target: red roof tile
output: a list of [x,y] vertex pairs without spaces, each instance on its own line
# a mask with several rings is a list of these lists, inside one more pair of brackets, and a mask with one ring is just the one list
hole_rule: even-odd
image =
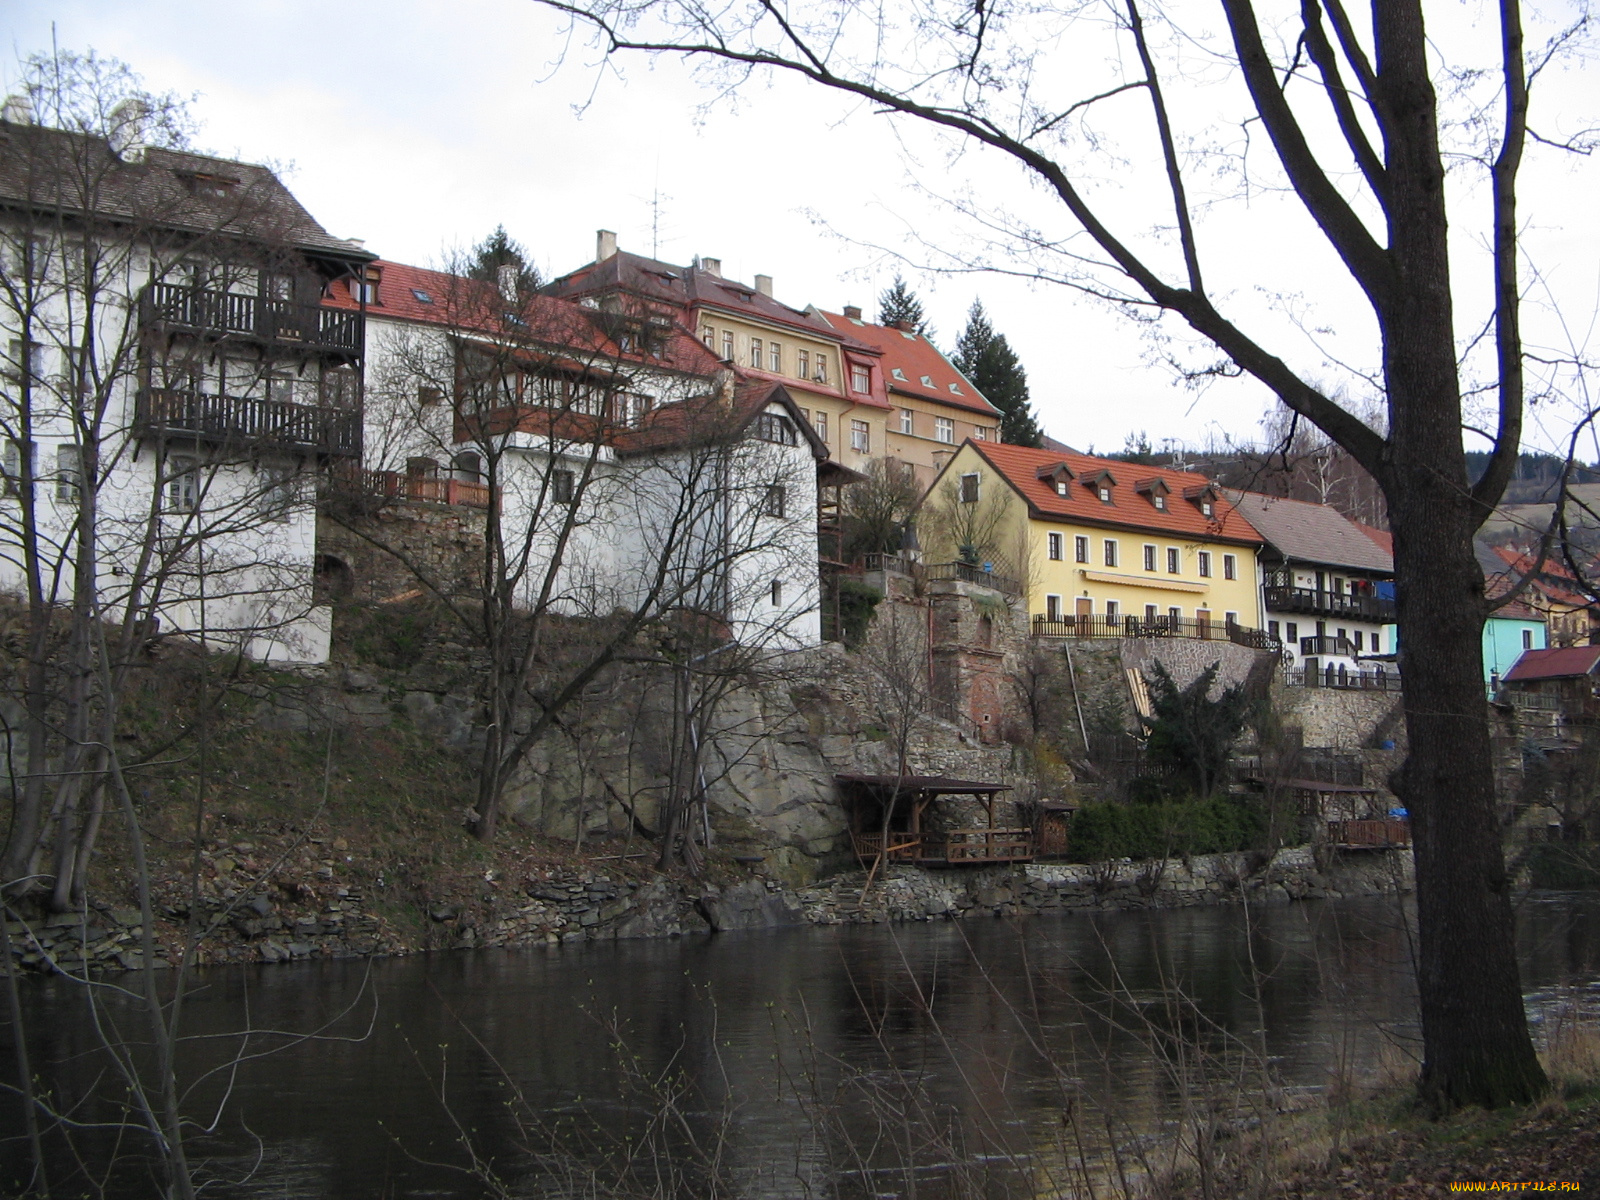
[[[1083,455],[969,440],[968,444],[1011,483],[1028,502],[1033,515],[1100,525],[1137,528],[1204,540],[1224,540],[1258,547],[1264,539],[1229,500],[1216,488],[1212,517],[1203,516],[1196,502],[1183,497],[1210,486],[1208,479],[1198,474]],[[1063,463],[1073,474],[1066,497],[1058,494],[1052,483],[1038,477],[1038,471]],[[1164,511],[1156,509],[1149,494],[1138,491],[1136,485],[1159,479],[1171,489]],[[1109,471],[1111,503],[1101,502],[1096,491],[1083,486],[1083,477]]]
[[1576,677],[1592,674],[1600,660],[1600,646],[1576,646],[1558,648],[1525,650],[1504,678],[1504,683]]
[[820,314],[832,327],[851,334],[882,351],[881,366],[889,391],[997,418],[1002,414],[924,336],[824,311]]

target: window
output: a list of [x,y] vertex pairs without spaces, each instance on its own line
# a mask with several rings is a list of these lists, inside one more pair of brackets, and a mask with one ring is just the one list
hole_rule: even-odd
[[772,606],[777,607],[781,607],[784,601],[783,592],[783,584],[781,580],[775,580],[771,582],[770,591],[770,597]]
[[828,367],[826,354],[822,352],[818,352],[815,357],[816,363],[815,381],[822,383],[828,383]]
[[575,493],[575,480],[574,473],[567,469],[556,469],[551,472],[550,489],[553,500],[557,503],[566,504],[572,503]]
[[1085,536],[1074,536],[1075,561],[1079,563],[1087,563],[1089,559],[1089,538]]
[[1116,567],[1118,560],[1118,543],[1113,539],[1105,539],[1103,543],[1103,556],[1104,564],[1108,567]]
[[862,454],[870,454],[870,428],[867,422],[858,420],[851,420],[851,449]]
[[978,426],[974,426],[972,436],[975,441],[987,441],[987,431],[984,427]]
[[297,374],[292,367],[274,367],[268,370],[266,381],[267,400],[284,404],[294,404],[297,398],[298,386]]
[[425,385],[419,385],[417,398],[419,407],[433,407],[442,403],[444,398],[443,390],[439,388]]
[[900,420],[900,433],[910,435],[914,433],[914,415],[911,409],[902,409],[899,414]]
[[1064,550],[1064,538],[1062,534],[1057,532],[1052,532],[1047,535],[1048,559],[1055,561],[1063,560]]
[[410,289],[413,296],[418,302],[425,305],[429,305],[433,304],[433,299],[430,293],[422,289],[413,288]]
[[1359,653],[1364,650],[1365,637],[1364,632],[1360,630],[1356,630],[1353,635],[1354,648]]
[[340,408],[354,408],[359,402],[357,377],[352,370],[339,369],[325,373],[321,384],[322,400],[325,405]]
[[786,516],[786,489],[780,485],[771,485],[766,488],[762,506],[762,514],[769,517],[782,518]]
[[1214,506],[1212,501],[1208,499],[1203,499],[1200,504],[1200,510],[1203,516],[1209,518],[1214,515]]
[[1046,595],[1046,620],[1053,622],[1058,622],[1062,620],[1062,597],[1058,595]]
[[852,390],[858,393],[866,393],[870,391],[870,370],[866,365],[852,363],[850,367],[851,385]]
[[1143,548],[1143,566],[1145,571],[1154,572],[1157,568],[1157,549],[1155,545],[1147,544]]
[[828,414],[824,411],[818,410],[815,414],[813,425],[818,437],[826,445],[829,439],[828,426]]
[[375,305],[377,301],[377,280],[363,280],[352,278],[349,282],[349,292],[352,300],[364,305]]
[[645,413],[650,409],[650,398],[639,394],[623,393],[615,397],[612,402],[615,423],[623,428],[635,428],[640,424]]
[[1280,639],[1280,626],[1278,621],[1274,620],[1270,620],[1267,624],[1267,631],[1270,637],[1275,640]]
[[82,476],[81,456],[77,445],[70,443],[58,445],[56,455],[55,500],[64,503],[74,503],[78,499]]
[[1145,606],[1145,621],[1149,624],[1154,625],[1158,618],[1158,607],[1152,603]]
[[453,477],[458,481],[476,484],[482,482],[484,477],[483,460],[478,453],[471,451],[463,451],[454,455],[451,461]]
[[[16,440],[7,440],[4,445],[3,457],[4,491],[6,495],[15,496],[20,494],[23,482],[23,443]],[[33,467],[33,444],[30,440],[26,445],[26,454],[30,475]]]
[[781,345],[776,342],[771,342],[769,350],[769,369],[774,373],[781,373],[782,367],[782,352]]
[[1212,556],[1210,551],[1199,551],[1197,554],[1197,566],[1198,574],[1204,578],[1209,578],[1212,573]]
[[938,417],[935,422],[936,428],[936,439],[940,442],[948,444],[954,444],[954,421],[950,418]]
[[1159,511],[1166,511],[1166,500],[1165,496],[1158,492],[1152,494],[1152,501],[1153,507]]
[[196,460],[190,457],[176,456],[168,460],[168,474],[166,484],[166,511],[173,513],[193,512],[197,510],[199,498],[199,481]]
[[260,489],[257,499],[258,514],[269,521],[288,522],[297,497],[296,473],[292,467],[263,467]]
[[1168,616],[1175,630],[1181,628],[1182,615],[1182,611],[1180,607],[1174,606],[1168,609]]
[[978,473],[970,473],[961,475],[959,497],[961,503],[967,504],[978,503],[979,497],[980,477]]
[[260,294],[265,298],[283,301],[290,301],[294,299],[295,289],[293,276],[283,273],[263,272],[260,279]]
[[1166,552],[1167,566],[1168,573],[1173,574],[1181,574],[1181,552],[1179,548],[1173,547],[1169,547]]
[[36,384],[41,381],[44,375],[44,346],[40,343],[30,341],[24,350],[24,344],[21,339],[11,339],[9,343],[6,370],[7,377],[19,383],[29,383]]
[[754,436],[760,440],[782,445],[796,445],[798,441],[797,432],[789,419],[784,415],[768,412],[759,414],[754,421],[752,429]]
[[1119,619],[1119,605],[1117,601],[1108,600],[1105,604],[1105,615],[1107,624],[1113,624]]
[[734,358],[735,351],[734,346],[734,334],[730,331],[724,330],[722,337],[722,358],[727,361],[732,362]]
[[1231,629],[1237,627],[1238,623],[1238,613],[1229,611],[1224,613],[1225,627]]
[[752,367],[759,369],[764,367],[763,352],[763,340],[759,338],[751,338],[749,362]]
[[1237,571],[1237,557],[1233,554],[1223,554],[1223,577],[1227,580],[1235,580],[1238,578]]
[[1296,622],[1285,622],[1285,637],[1287,642],[1295,644],[1298,640],[1298,626]]
[[1533,631],[1525,628],[1522,632],[1522,645],[1525,650],[1533,648]]
[[796,377],[802,379],[809,378],[809,350],[801,348],[796,350]]
[[1067,496],[1069,491],[1069,483],[1064,477],[1057,480],[1055,485],[1056,493],[1060,496]]
[[1110,488],[1101,484],[1097,489],[1098,497],[1101,502],[1107,504],[1111,503],[1112,496]]
[[715,332],[713,327],[708,325],[702,327],[701,334],[703,343],[709,348],[714,350],[715,344]]

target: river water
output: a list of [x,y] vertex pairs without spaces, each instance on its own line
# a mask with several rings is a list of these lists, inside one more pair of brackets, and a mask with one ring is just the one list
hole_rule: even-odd
[[[1175,1130],[1205,1115],[1233,1128],[1266,1105],[1291,1105],[1336,1085],[1404,1070],[1417,1049],[1407,919],[1397,901],[1369,899],[1252,909],[1225,907],[887,926],[806,928],[701,938],[206,970],[185,1003],[187,1112],[203,1126],[188,1142],[209,1195],[233,1198],[485,1197],[496,1193],[468,1169],[474,1156],[516,1196],[645,1195],[772,1197],[1013,1197],[1076,1194],[1157,1165]],[[93,1194],[90,1176],[107,1175],[106,1196],[154,1196],[144,1138],[114,1126],[125,1092],[102,1049],[81,985],[26,979],[22,990],[36,1074],[82,1129],[50,1143],[57,1194]],[[1531,1014],[1546,1024],[1563,1005],[1600,1002],[1600,897],[1546,893],[1519,905],[1519,939]],[[102,996],[101,1028],[114,1021],[129,1045],[141,1041],[137,1012],[113,993]],[[22,1145],[0,1141],[0,1193],[15,1195]],[[0,1132],[21,1129],[15,1102],[0,1099]],[[0,1069],[13,1079],[9,1021]],[[254,1058],[222,1070],[240,1050]]]

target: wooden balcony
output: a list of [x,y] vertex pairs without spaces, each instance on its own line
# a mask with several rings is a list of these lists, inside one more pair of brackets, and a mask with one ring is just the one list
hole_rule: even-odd
[[1201,620],[1163,616],[1151,618],[1101,614],[1052,615],[1042,614],[1033,616],[1032,635],[1037,638],[1119,639],[1128,638],[1183,638],[1211,641],[1227,641],[1253,649],[1277,652],[1281,650],[1280,642],[1268,632],[1221,620]]
[[360,357],[364,346],[364,314],[295,301],[193,288],[167,283],[153,283],[144,288],[140,298],[141,322],[145,327],[179,331],[215,339],[236,338],[282,347],[293,347],[350,357]]
[[212,395],[185,389],[147,388],[136,394],[134,428],[138,436],[187,439],[234,447],[271,447],[310,451],[337,456],[359,458],[362,447],[362,422],[361,411],[222,395]]
[[1386,849],[1408,847],[1411,843],[1408,819],[1401,817],[1384,817],[1327,822],[1328,840],[1340,849]]
[[329,473],[325,494],[347,500],[371,502],[400,501],[448,505],[484,509],[489,508],[492,490],[488,484],[437,475],[421,475],[362,468],[352,465]]
[[[1035,857],[1034,838],[1032,829],[1012,828],[984,829],[913,833],[889,832],[886,859],[891,862],[909,862],[933,866],[967,866],[1030,861]],[[862,862],[871,862],[878,859],[884,840],[883,833],[858,832],[853,835],[856,854]]]
[[1370,595],[1339,593],[1322,590],[1273,585],[1264,588],[1265,607],[1271,613],[1302,614],[1379,623],[1392,623],[1397,620],[1395,601]]

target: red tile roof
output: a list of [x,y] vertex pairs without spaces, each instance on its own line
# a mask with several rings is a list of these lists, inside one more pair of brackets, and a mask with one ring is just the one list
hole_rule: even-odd
[[1529,584],[1529,590],[1535,590],[1552,602],[1577,607],[1587,607],[1592,601],[1579,590],[1578,581],[1566,564],[1556,557],[1546,557],[1535,572],[1536,558],[1510,546],[1497,546],[1492,548],[1492,555],[1507,566],[1500,574],[1510,580],[1517,580],[1531,573],[1535,576]]
[[882,352],[881,367],[889,391],[993,417],[1002,415],[962,373],[958,370],[922,335],[825,311],[820,314],[830,325],[865,341]]
[[696,445],[706,445],[736,437],[770,404],[779,403],[789,410],[802,444],[807,445],[819,461],[828,458],[828,451],[784,387],[766,380],[747,380],[736,385],[730,404],[718,396],[706,396],[656,408],[646,415],[638,428],[618,433],[612,440],[620,454],[629,455]]
[[1559,648],[1525,650],[1503,679],[1507,683],[1525,681],[1578,677],[1592,674],[1600,663],[1600,646],[1576,646]]
[[1393,536],[1391,532],[1383,530],[1358,522],[1352,521],[1355,526],[1379,545],[1382,550],[1389,555],[1392,561],[1393,553]]
[[[1213,517],[1203,516],[1197,503],[1185,496],[1210,487],[1209,481],[1199,474],[1084,455],[970,440],[967,444],[994,467],[1027,500],[1032,515],[1097,525],[1134,528],[1200,540],[1227,541],[1258,547],[1265,540],[1218,488],[1214,490]],[[1066,497],[1058,494],[1052,483],[1038,477],[1038,471],[1064,463],[1073,474]],[[1111,503],[1105,503],[1081,481],[1100,472],[1110,472]],[[1138,489],[1159,480],[1170,489],[1164,510],[1156,509],[1148,492]]]

